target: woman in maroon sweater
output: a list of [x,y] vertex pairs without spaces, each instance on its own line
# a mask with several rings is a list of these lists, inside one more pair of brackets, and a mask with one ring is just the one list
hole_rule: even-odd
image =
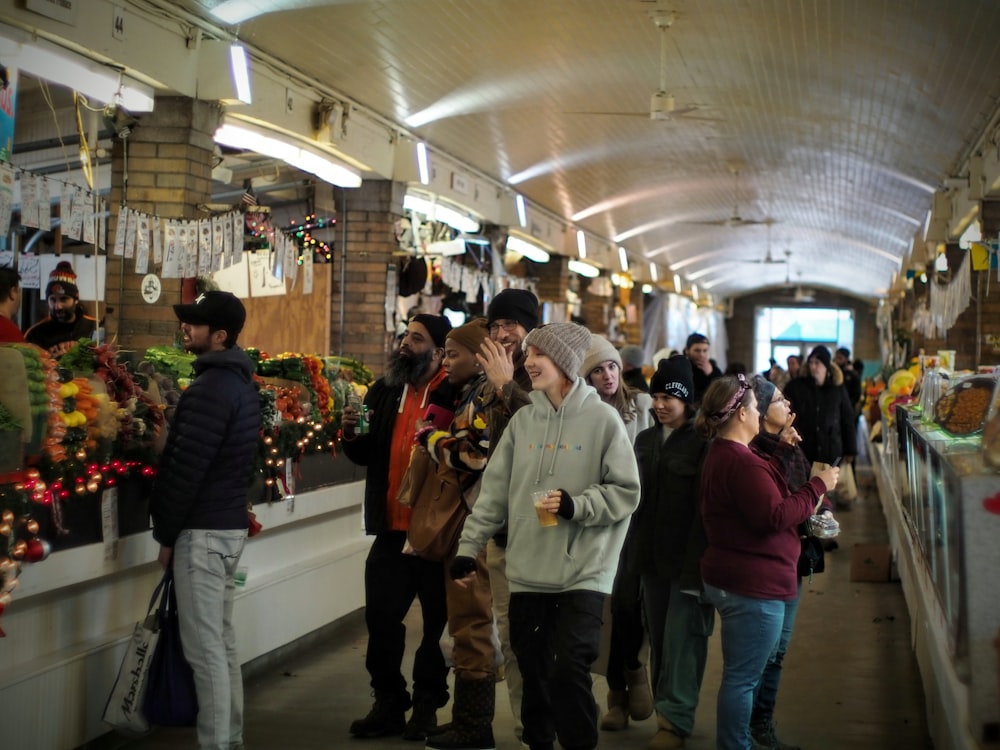
[[748,750],[752,747],[749,726],[754,690],[780,634],[786,601],[796,597],[798,580],[796,566],[801,547],[797,527],[810,516],[821,494],[834,488],[839,470],[831,467],[791,494],[783,477],[770,463],[751,451],[749,445],[759,430],[760,418],[754,393],[743,376],[727,376],[713,381],[704,395],[694,428],[711,441],[702,471],[701,491],[702,517],[709,545],[700,562],[706,598],[720,613],[723,662],[723,675],[717,701],[717,750]]

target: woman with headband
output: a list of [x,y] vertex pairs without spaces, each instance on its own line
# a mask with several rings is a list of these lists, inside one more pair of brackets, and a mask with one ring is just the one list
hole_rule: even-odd
[[831,466],[791,494],[781,473],[748,447],[760,429],[760,417],[753,389],[742,375],[724,377],[713,381],[705,393],[694,427],[711,442],[702,470],[701,490],[702,518],[709,544],[700,562],[706,599],[720,612],[723,671],[717,702],[717,750],[750,750],[753,746],[749,730],[754,694],[767,661],[779,640],[787,602],[797,596],[797,562],[801,547],[797,527],[811,515],[821,495],[835,487],[839,469]]

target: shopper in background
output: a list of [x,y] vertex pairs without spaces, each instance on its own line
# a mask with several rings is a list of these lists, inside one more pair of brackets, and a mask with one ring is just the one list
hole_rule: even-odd
[[690,360],[694,377],[694,404],[699,406],[703,394],[712,381],[724,375],[714,360],[709,357],[710,340],[703,334],[696,332],[688,336],[683,354]]
[[86,315],[80,302],[76,275],[70,263],[61,260],[50,274],[45,290],[49,314],[26,331],[25,340],[49,351],[52,356],[59,357],[75,345],[81,338],[91,339],[96,329],[97,321],[93,318]]
[[20,343],[25,341],[23,334],[13,319],[17,315],[20,305],[21,297],[20,282],[21,278],[19,273],[14,268],[0,268],[0,343]]
[[699,561],[706,544],[699,508],[699,477],[708,442],[694,430],[693,379],[690,362],[683,356],[661,360],[650,382],[657,424],[642,432],[634,442],[642,490],[641,503],[633,519],[634,536],[629,566],[641,575],[644,606],[651,647],[652,680],[658,729],[649,747],[653,750],[681,749],[692,730],[707,659],[708,641],[714,625],[714,608],[703,600]]
[[[751,381],[760,414],[760,430],[749,445],[756,453],[768,460],[784,479],[790,492],[798,491],[809,479],[811,464],[798,445],[800,438],[793,425],[795,415],[791,411],[780,389],[760,375],[756,375]],[[797,746],[789,745],[777,739],[774,726],[774,710],[784,657],[787,652],[801,594],[802,578],[798,576],[796,596],[784,602],[785,606],[779,639],[766,664],[754,700],[750,725],[751,736],[758,747],[770,750],[800,750]],[[824,494],[821,507],[813,511],[831,512],[831,508]],[[798,530],[800,536],[804,536],[808,531],[803,523]]]
[[[536,296],[531,291],[520,289],[506,289],[499,292],[487,306],[488,341],[483,342],[478,358],[489,384],[483,395],[483,409],[491,432],[490,453],[495,449],[510,419],[517,410],[530,403],[531,380],[524,367],[525,356],[522,345],[528,333],[537,327],[539,306]],[[486,545],[486,556],[497,631],[504,659],[504,678],[515,723],[515,735],[520,742],[523,729],[520,716],[522,683],[516,655],[511,647],[509,616],[510,591],[505,571],[507,530],[505,526]]]
[[[634,527],[630,527],[630,531],[623,546],[610,603],[610,618],[605,620],[605,628],[610,628],[606,675],[609,691],[607,699],[609,711],[601,718],[600,729],[610,731],[627,729],[629,718],[641,720],[649,717],[653,710],[649,679],[641,654],[645,635],[642,619],[639,574],[625,564]],[[636,436],[652,423],[652,398],[648,393],[635,390],[622,382],[621,356],[612,344],[602,336],[594,335],[579,374],[596,390],[602,401],[613,407],[623,420],[630,444],[634,444]]]
[[[474,585],[461,587],[445,574],[449,634],[453,638],[454,686],[455,692],[451,723],[427,738],[426,746],[435,750],[479,750],[496,746],[492,730],[496,696],[495,673],[496,656],[492,638],[493,618],[489,576],[484,549],[476,559],[477,578]],[[478,318],[450,331],[446,340],[443,366],[455,394],[454,418],[446,429],[422,422],[416,438],[428,451],[436,466],[436,472],[430,479],[441,492],[458,491],[469,510],[478,492],[480,477],[486,465],[491,440],[489,425],[482,407],[482,396],[490,386],[476,357],[488,335],[485,320]],[[447,558],[454,556],[454,548]]]
[[[398,502],[397,495],[409,462],[416,425],[432,402],[452,410],[453,400],[442,364],[446,337],[451,327],[445,317],[423,313],[412,316],[398,349],[391,356],[385,375],[374,383],[364,398],[370,430],[362,435],[357,432],[359,414],[355,408],[345,407],[342,420],[344,454],[353,462],[367,467],[364,505],[365,531],[375,537],[365,563],[365,619],[368,631],[366,661],[375,700],[368,715],[351,723],[349,732],[357,738],[396,736],[422,741],[437,724],[436,710],[448,702],[447,669],[438,641],[447,622],[443,564],[404,552],[411,510]],[[424,631],[414,657],[412,702],[401,669],[405,646],[405,626],[403,621],[415,598],[420,601]],[[408,722],[405,715],[412,704],[413,711]]]
[[853,362],[850,357],[850,350],[844,346],[836,350],[833,361],[842,371],[844,387],[846,391],[851,405],[855,412],[856,417],[859,413],[859,407],[862,392],[861,374],[855,371]]
[[646,366],[645,354],[641,346],[631,345],[626,345],[619,351],[622,362],[622,379],[625,384],[640,391],[649,393],[649,386],[642,368]]
[[[531,404],[515,414],[486,466],[479,498],[464,528],[450,575],[466,584],[473,582],[476,555],[497,530],[509,523],[506,570],[511,589],[511,640],[523,676],[523,742],[534,750],[551,749],[557,737],[563,748],[594,749],[598,744],[597,712],[589,670],[598,654],[603,599],[612,589],[616,562],[638,497],[638,476],[633,453],[620,417],[577,375],[590,342],[589,330],[573,323],[555,323],[532,331],[525,339],[526,368],[532,380]],[[536,506],[532,494],[543,492]]]
[[[801,448],[811,462],[822,464],[818,470],[840,458],[845,467],[852,463],[857,452],[856,423],[853,408],[843,384],[843,375],[840,369],[832,360],[830,350],[819,344],[809,353],[805,373],[789,382],[784,391],[792,410],[797,414],[795,426],[801,438]],[[856,493],[854,482],[850,480],[849,487],[837,493],[836,501],[838,509],[847,510]],[[853,474],[848,476],[849,469],[845,469],[843,480],[853,479]]]
[[793,355],[795,354],[787,356],[786,361],[787,369],[789,380],[797,378],[801,373],[801,363],[802,359],[800,355]]
[[248,524],[247,503],[261,425],[258,390],[253,378],[255,365],[236,343],[247,314],[239,299],[227,292],[211,291],[201,294],[193,304],[173,306],[181,327],[183,348],[197,356],[192,366],[195,376],[177,404],[150,500],[154,539],[160,544],[159,561],[164,568],[172,565],[183,654],[192,667],[198,703],[197,734],[200,749],[225,750],[243,747],[243,683],[232,618],[235,588],[234,576],[246,541]]
[[719,750],[748,750],[752,747],[749,729],[754,695],[768,659],[779,639],[787,602],[797,595],[797,562],[801,549],[797,527],[809,517],[822,494],[835,486],[839,469],[831,466],[791,494],[781,473],[748,447],[760,428],[760,415],[753,390],[742,376],[727,376],[712,383],[705,395],[694,427],[711,443],[701,471],[702,518],[709,543],[700,563],[706,598],[720,613],[723,662],[723,675],[718,695],[716,745]]

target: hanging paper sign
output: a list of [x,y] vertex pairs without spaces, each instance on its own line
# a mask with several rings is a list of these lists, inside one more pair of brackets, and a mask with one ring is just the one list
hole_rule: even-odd
[[134,258],[135,252],[140,214],[135,211],[130,211],[127,218],[124,252],[124,258]]
[[164,278],[180,278],[181,264],[180,260],[181,248],[179,236],[180,228],[175,220],[166,220],[164,230],[164,255],[161,273]]
[[0,165],[0,235],[6,236],[9,231],[12,217],[13,201],[13,193],[15,181],[15,172],[11,165],[5,163]]
[[250,263],[250,296],[273,296],[286,294],[286,287],[283,281],[274,277],[270,272],[270,264],[269,260],[270,250],[263,249],[245,254]]
[[302,293],[305,295],[311,295],[313,291],[313,254],[310,252],[306,252],[303,257],[303,288]]
[[208,274],[213,270],[212,265],[212,228],[210,220],[205,219],[197,221],[198,243],[198,259],[197,272],[199,276],[204,276]]
[[38,198],[38,227],[45,231],[51,231],[52,227],[51,218],[51,198],[49,182],[45,177],[38,177],[37,200]]
[[[91,203],[92,194],[78,187],[73,192],[71,200],[71,212],[68,220],[69,224],[68,235],[72,238],[78,240],[82,238],[83,232],[84,217],[87,206]],[[63,217],[64,227],[67,220],[64,212]]]
[[185,248],[185,261],[183,271],[184,277],[196,277],[198,268],[198,223],[195,221],[185,221],[183,227],[181,236],[183,240]]
[[75,190],[75,186],[65,183],[61,185],[60,198],[60,204],[59,208],[61,223],[61,231],[64,236],[74,239],[79,239],[79,235],[73,236],[71,226],[71,219]]
[[284,265],[285,273],[285,278],[291,282],[291,286],[294,287],[298,272],[298,261],[299,249],[298,242],[290,239],[285,248],[285,261]]
[[152,220],[152,239],[153,261],[154,265],[158,265],[162,262],[163,240],[161,225],[161,220],[159,216],[154,216]]
[[109,212],[107,201],[100,201],[100,210],[96,218],[96,229],[97,233],[95,247],[106,250],[107,244],[107,219]]
[[271,254],[271,272],[274,277],[280,279],[284,278],[283,266],[284,262],[284,252],[286,239],[285,235],[279,232],[275,237],[275,245]]
[[96,235],[95,226],[95,221],[96,217],[93,200],[88,200],[83,208],[83,217],[82,236],[83,242],[90,244],[94,244]]
[[22,172],[21,177],[21,224],[27,227],[34,228],[39,228],[38,205],[38,186],[34,175],[26,172]]
[[114,256],[124,256],[125,250],[125,238],[128,221],[128,217],[131,212],[127,206],[121,206],[119,212],[118,219],[115,229],[115,241],[113,251]]
[[149,304],[154,304],[160,298],[162,287],[160,280],[155,274],[148,274],[143,279],[141,283],[141,294],[144,301]]
[[136,273],[144,274],[148,271],[151,218],[145,214],[141,214],[138,220],[136,256]]
[[33,254],[24,254],[20,256],[18,269],[21,276],[20,286],[24,289],[41,289],[41,274],[40,261],[38,256]]
[[211,240],[212,244],[211,259],[211,271],[221,270],[223,262],[224,241],[223,234],[223,216],[214,216],[211,220]]
[[118,522],[118,487],[108,487],[102,492],[101,501],[102,535],[104,546],[104,558],[105,562],[117,560],[119,535]]
[[221,269],[227,268],[233,264],[233,253],[232,220],[229,214],[219,217],[220,223],[220,229],[222,236],[222,258]]

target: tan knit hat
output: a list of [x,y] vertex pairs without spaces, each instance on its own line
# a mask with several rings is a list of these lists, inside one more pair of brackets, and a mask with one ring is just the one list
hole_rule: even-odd
[[481,345],[489,336],[485,318],[476,318],[450,331],[447,336],[447,340],[452,340],[474,354],[479,353]]
[[551,324],[532,330],[524,340],[523,345],[526,350],[529,345],[537,348],[550,358],[569,380],[575,380],[591,342],[592,335],[588,329],[575,323],[564,322]]
[[608,339],[600,335],[593,335],[590,347],[585,357],[579,373],[584,379],[588,379],[590,372],[599,364],[610,360],[616,363],[620,369],[622,365],[622,360],[619,352]]

